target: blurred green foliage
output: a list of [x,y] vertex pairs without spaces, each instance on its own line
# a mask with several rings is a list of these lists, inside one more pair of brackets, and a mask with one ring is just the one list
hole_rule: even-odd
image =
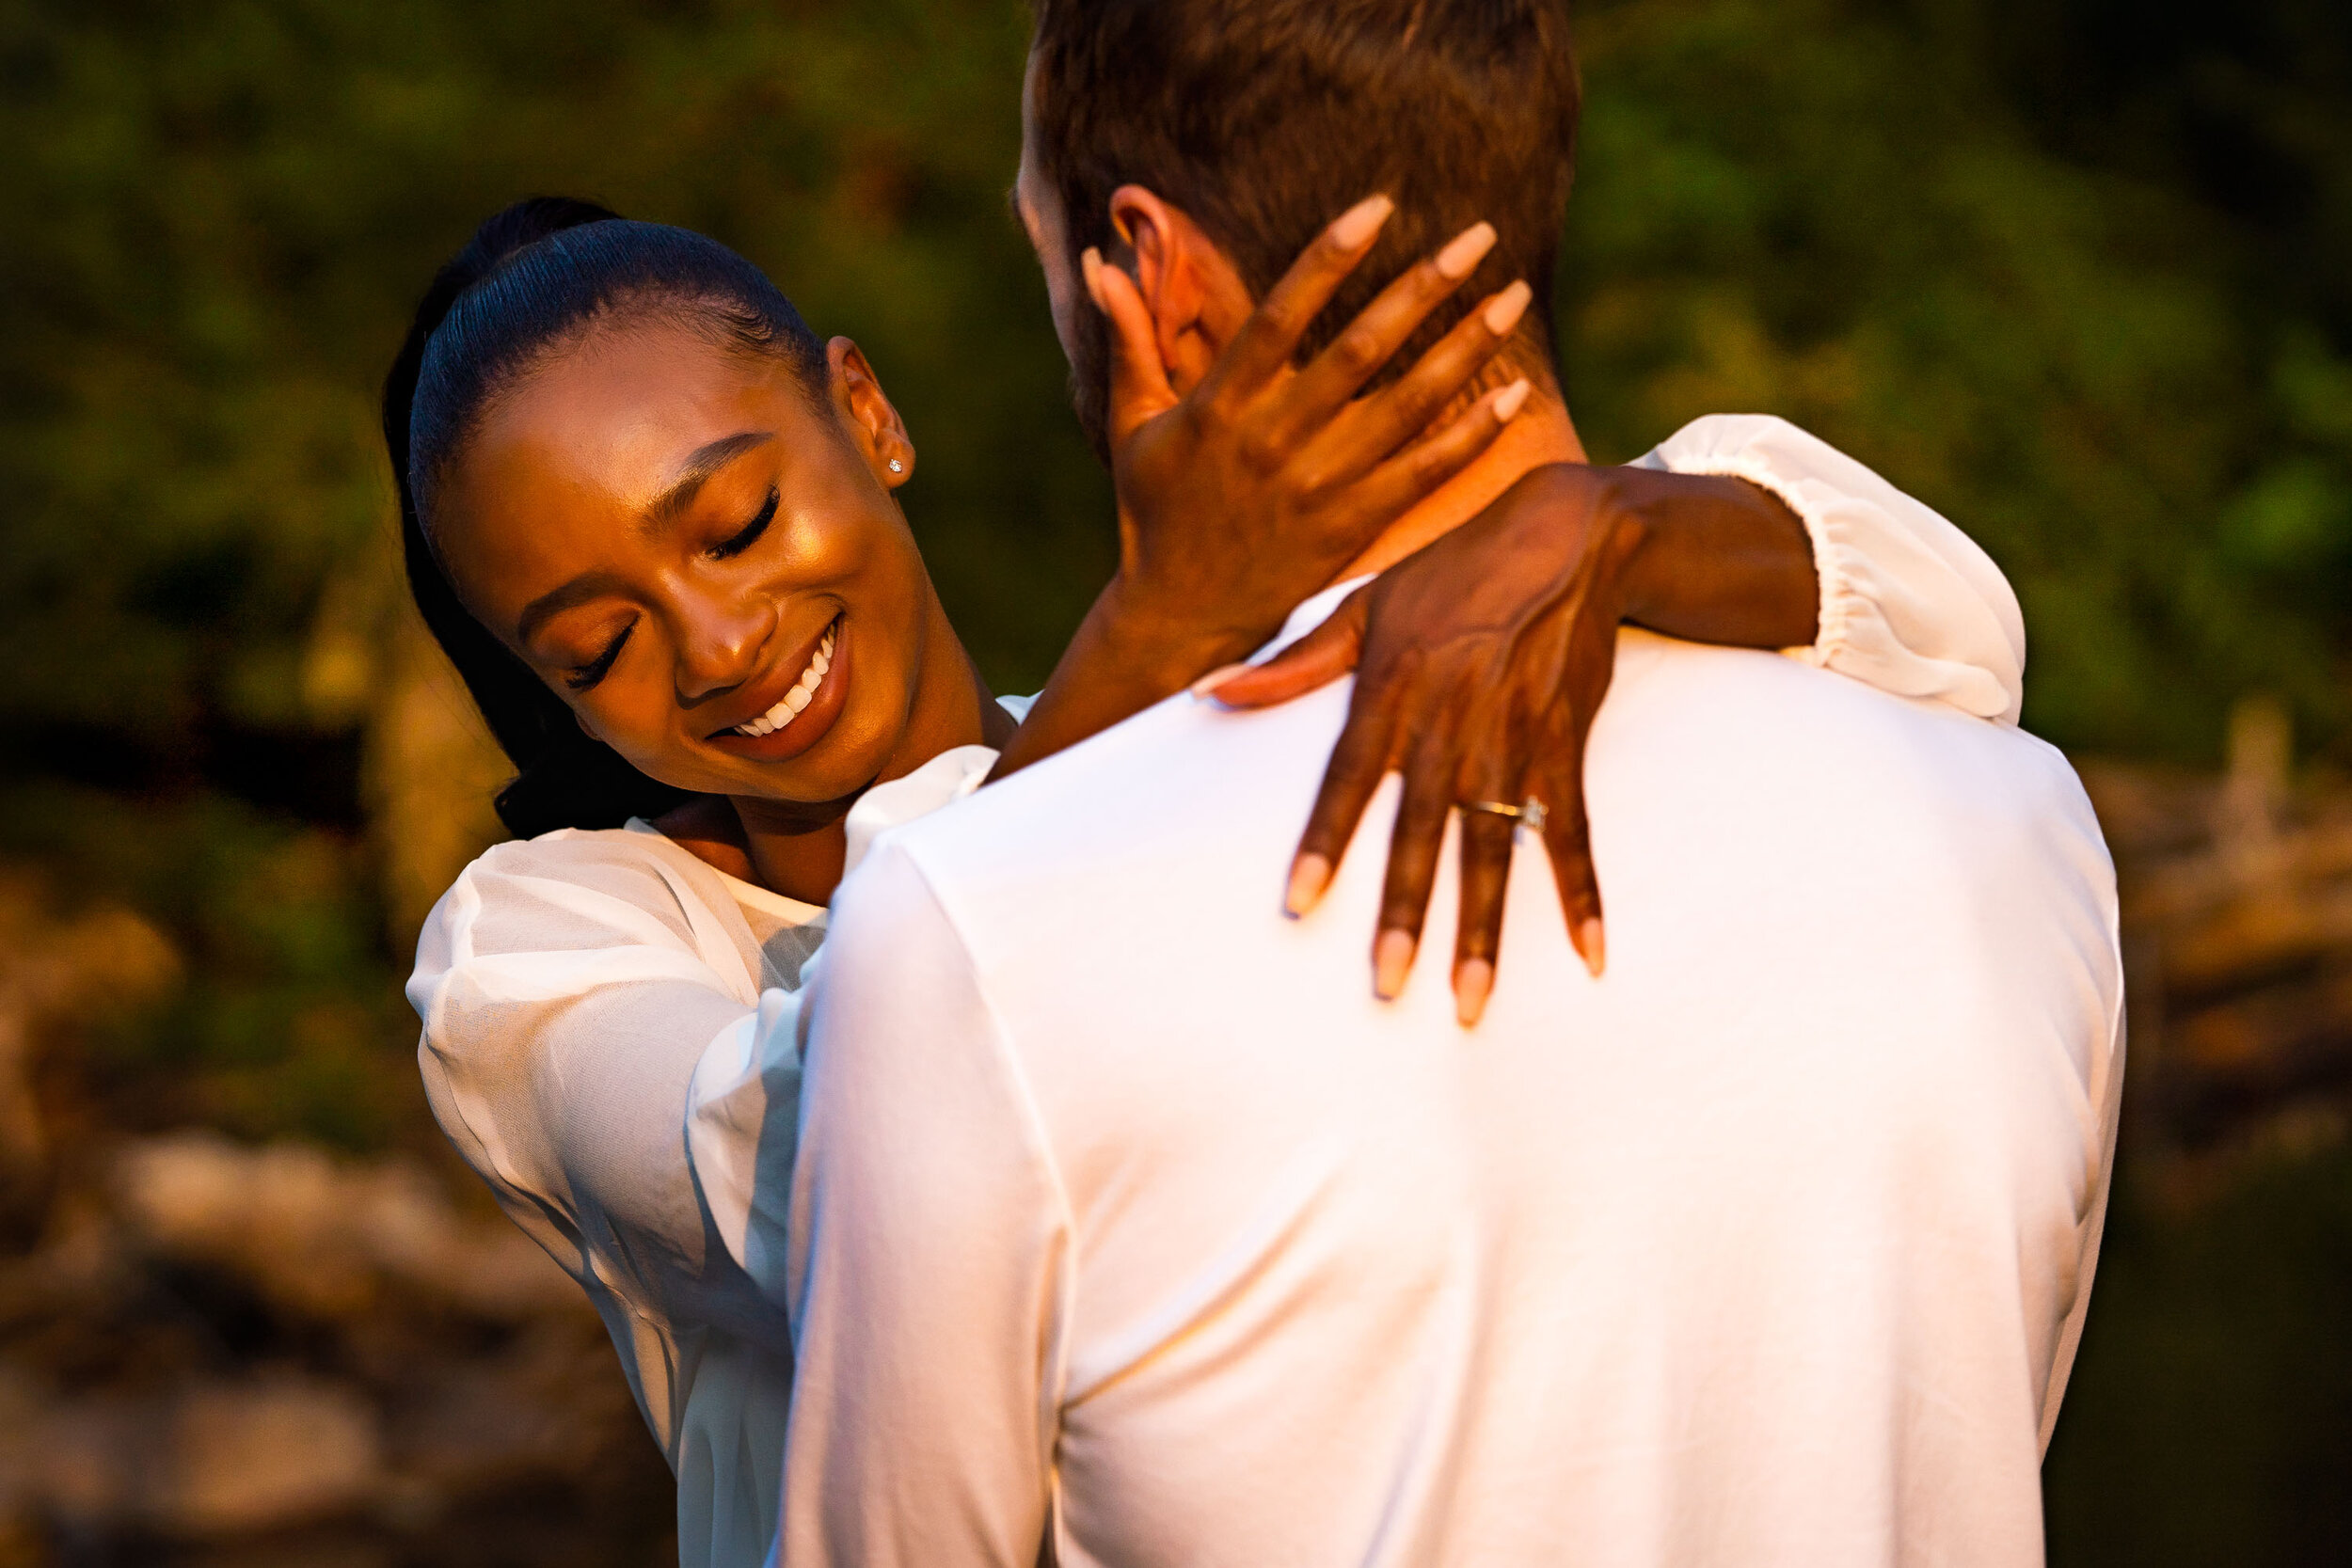
[[[593,0],[558,8],[518,0],[11,1],[0,13],[0,725],[99,733],[115,767],[202,753],[207,733],[306,728],[305,651],[334,577],[381,538],[387,514],[371,394],[420,283],[484,213],[530,190],[568,190],[720,234],[770,267],[821,327],[859,337],[908,413],[925,459],[911,505],[960,626],[1004,684],[1035,682],[1107,562],[1104,488],[1073,432],[1034,268],[1002,202],[1015,154],[1023,16],[1004,0]],[[2250,686],[2289,692],[2323,745],[2341,746],[2352,591],[2352,205],[2344,11],[2311,0],[2271,0],[2202,22],[2189,7],[1969,0],[1615,0],[1583,8],[1590,111],[1565,265],[1565,345],[1576,407],[1602,456],[1629,457],[1695,413],[1738,406],[1788,413],[1876,463],[1982,538],[2021,587],[2035,642],[2030,722],[2061,743],[2196,757],[2214,751],[2225,705]]]
[[[1036,684],[1110,563],[1108,489],[1069,419],[1041,282],[1003,198],[1015,163],[1025,17],[1008,0],[0,0],[0,855],[43,863],[69,892],[128,898],[174,932],[193,978],[170,1007],[106,1045],[101,1076],[119,1117],[378,1145],[421,1126],[396,953],[362,826],[357,734],[377,672],[335,660],[383,583],[391,527],[373,398],[416,293],[481,216],[521,194],[564,191],[716,233],[767,266],[821,330],[856,336],[908,417],[923,459],[907,502],[953,617],[1002,689]],[[2033,642],[2027,723],[2064,745],[2196,762],[2217,753],[2227,705],[2251,689],[2285,695],[2312,752],[2352,759],[2352,10],[2338,0],[1595,0],[1581,8],[1589,112],[1564,266],[1563,346],[1573,406],[1597,457],[1627,459],[1704,411],[1764,409],[1805,422],[1947,512],[1984,543],[2020,588]],[[2337,1178],[2325,1173],[2179,1242],[2121,1219],[2074,1417],[2054,1464],[2053,1540],[2062,1562],[2298,1562],[2321,1538],[2282,1519],[2343,1457],[2352,1371],[2277,1348],[2328,1338],[2344,1307]],[[2243,1228],[2324,1285],[2323,1315],[2229,1244]],[[2208,1409],[2231,1455],[2203,1465],[2190,1445]],[[2265,1435],[2274,1395],[2282,1404],[2317,1444]],[[2137,1380],[2177,1372],[2169,1395],[2135,1404]]]
[[[2343,7],[2271,0],[2223,18],[2176,6],[1649,0],[1584,8],[1590,108],[1568,248],[1570,395],[1601,451],[1629,456],[1680,420],[1713,408],[1758,408],[1796,418],[1947,512],[1986,546],[2019,587],[2031,636],[2027,723],[2062,745],[2200,760],[2215,754],[2228,702],[2255,688],[2284,693],[2323,745],[2342,751],[2352,631],[2352,16]],[[2084,109],[2103,90],[2128,130]]]

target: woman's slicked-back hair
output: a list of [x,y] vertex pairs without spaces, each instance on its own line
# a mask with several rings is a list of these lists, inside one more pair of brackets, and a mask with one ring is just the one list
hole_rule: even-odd
[[383,432],[399,499],[406,575],[421,617],[456,669],[518,776],[497,797],[498,813],[510,832],[528,837],[561,827],[603,828],[668,810],[691,797],[639,771],[580,728],[567,705],[462,605],[431,547],[429,528],[436,493],[490,404],[537,367],[602,322],[653,319],[696,331],[728,351],[782,358],[811,395],[821,397],[827,375],[824,348],[790,303],[757,267],[718,242],[688,230],[626,220],[593,202],[536,197],[515,204],[485,221],[428,287],[384,387]]

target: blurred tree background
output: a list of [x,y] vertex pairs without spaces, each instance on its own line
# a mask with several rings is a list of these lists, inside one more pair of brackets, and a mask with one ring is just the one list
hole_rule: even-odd
[[[1032,689],[1110,565],[1108,490],[1070,420],[1041,281],[1008,208],[1025,18],[1014,0],[0,0],[0,848],[66,911],[110,900],[155,924],[185,979],[92,1033],[62,1095],[85,1125],[144,1133],[205,1125],[250,1141],[298,1136],[359,1155],[430,1148],[400,984],[417,917],[483,825],[484,773],[460,704],[405,626],[373,398],[417,292],[480,217],[521,194],[562,191],[715,233],[767,266],[819,329],[858,338],[907,416],[924,458],[906,500],[953,616],[999,689]],[[1569,393],[1597,457],[1628,459],[1700,412],[1771,410],[1816,428],[1961,522],[2011,575],[2033,637],[2027,725],[2074,752],[2195,769],[2217,763],[2233,703],[2262,691],[2290,713],[2307,770],[2352,757],[2352,10],[2329,0],[1595,0],[1581,8],[1589,111],[1562,280]],[[2080,1381],[2051,1467],[2056,1562],[2305,1562],[2352,1554],[2352,1374],[2341,1331],[2352,1289],[2352,1171],[2329,1151],[2264,1169],[2192,1212],[2136,1207],[2128,1170]]]

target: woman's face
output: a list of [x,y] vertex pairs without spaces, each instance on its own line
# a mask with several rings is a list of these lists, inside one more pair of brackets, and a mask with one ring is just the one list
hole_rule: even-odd
[[905,743],[937,602],[892,489],[913,473],[914,452],[897,416],[854,344],[833,341],[828,395],[813,399],[783,361],[724,351],[685,326],[648,322],[595,329],[492,404],[441,487],[431,525],[433,544],[462,602],[569,704],[583,726],[647,775],[682,789],[785,802],[839,801],[885,773]]

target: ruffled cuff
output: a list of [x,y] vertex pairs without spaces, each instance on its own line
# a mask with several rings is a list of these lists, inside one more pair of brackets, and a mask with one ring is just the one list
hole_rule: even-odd
[[1976,717],[2014,724],[2022,709],[2025,638],[2021,612],[2008,580],[1981,548],[1947,520],[1820,439],[1775,417],[1709,416],[1691,423],[1638,465],[1675,472],[1740,478],[1773,493],[1803,520],[1813,547],[1820,586],[1819,634],[1812,645],[1786,650],[1790,656],[1905,697],[1941,702]]

